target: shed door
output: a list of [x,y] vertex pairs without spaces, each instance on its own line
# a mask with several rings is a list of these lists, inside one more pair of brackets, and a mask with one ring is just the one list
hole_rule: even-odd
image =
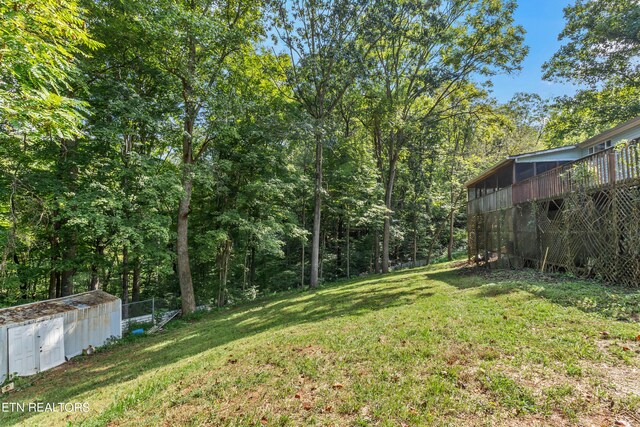
[[65,362],[64,349],[63,318],[59,317],[38,323],[39,334],[40,368],[40,372],[59,365]]
[[38,369],[37,367],[38,361],[36,358],[36,335],[37,325],[33,324],[29,324],[8,329],[8,365],[10,374],[16,373],[21,376],[31,375],[37,373]]

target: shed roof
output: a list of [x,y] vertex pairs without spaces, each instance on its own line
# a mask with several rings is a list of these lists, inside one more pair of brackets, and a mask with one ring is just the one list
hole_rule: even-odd
[[36,302],[0,309],[0,325],[6,325],[23,322],[75,310],[93,307],[106,303],[120,300],[119,298],[100,290],[95,290],[87,292],[59,298]]

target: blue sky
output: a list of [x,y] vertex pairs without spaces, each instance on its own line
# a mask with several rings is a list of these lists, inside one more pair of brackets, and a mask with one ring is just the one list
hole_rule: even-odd
[[543,81],[541,67],[557,50],[561,44],[557,39],[565,24],[563,13],[563,9],[567,4],[572,4],[573,0],[518,0],[518,7],[515,13],[515,22],[526,29],[525,43],[529,48],[529,53],[522,65],[522,70],[516,75],[497,76],[492,79],[494,83],[493,94],[500,102],[507,102],[516,92],[528,92],[537,93],[545,98],[575,93],[575,89],[573,85]]

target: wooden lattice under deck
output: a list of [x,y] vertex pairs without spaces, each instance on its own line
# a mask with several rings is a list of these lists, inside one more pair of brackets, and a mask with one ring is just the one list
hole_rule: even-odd
[[562,270],[584,277],[595,277],[605,282],[620,283],[630,286],[640,286],[640,171],[639,150],[637,145],[630,145],[603,152],[513,186],[513,204],[509,206],[496,206],[493,210],[470,209],[468,213],[469,257],[479,262],[505,267],[520,267],[528,265],[540,268],[544,262],[546,269]]

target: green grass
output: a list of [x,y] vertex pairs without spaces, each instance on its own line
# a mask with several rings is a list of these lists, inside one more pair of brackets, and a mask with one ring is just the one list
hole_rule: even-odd
[[21,382],[18,391],[2,396],[3,402],[89,402],[89,413],[0,413],[0,425],[220,425],[246,426],[351,425],[361,426],[444,425],[609,425],[619,418],[636,423],[640,405],[640,351],[638,315],[640,292],[527,272],[476,272],[446,264],[345,281],[310,292],[296,291],[191,319],[174,322],[168,331],[151,337],[132,338]]

